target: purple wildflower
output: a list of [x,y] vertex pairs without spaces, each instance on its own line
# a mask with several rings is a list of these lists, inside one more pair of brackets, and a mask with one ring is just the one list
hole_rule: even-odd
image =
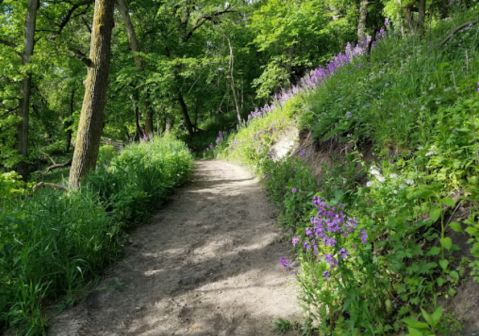
[[349,255],[349,253],[346,249],[342,248],[341,248],[338,253],[341,258],[344,259]]
[[327,280],[329,280],[330,275],[329,271],[325,271],[322,273],[323,275],[326,279]]
[[296,193],[297,191],[297,189],[296,188],[292,188],[292,193]]
[[363,229],[360,230],[361,235],[360,237],[363,244],[366,244],[367,242],[367,238],[368,236],[365,230]]
[[293,247],[294,246],[299,242],[299,239],[300,241],[299,237],[295,236],[294,236],[292,240]]

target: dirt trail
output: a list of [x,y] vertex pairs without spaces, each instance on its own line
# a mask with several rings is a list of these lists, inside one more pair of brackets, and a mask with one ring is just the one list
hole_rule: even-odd
[[139,336],[202,335],[229,335],[259,336],[278,335],[272,330],[273,322],[279,317],[292,320],[301,318],[301,312],[297,305],[294,278],[283,269],[279,262],[280,258],[287,255],[290,244],[281,241],[281,236],[277,226],[275,209],[268,203],[258,181],[242,168],[230,163],[218,161],[197,161],[192,183],[178,191],[173,201],[162,211],[153,218],[152,223],[139,228],[131,236],[125,259],[109,270],[96,291],[88,297],[86,301],[63,313],[51,321],[50,335],[112,336],[123,335]]

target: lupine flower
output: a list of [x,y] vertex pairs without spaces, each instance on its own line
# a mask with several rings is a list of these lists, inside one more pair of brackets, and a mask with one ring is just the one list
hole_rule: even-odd
[[367,242],[367,238],[368,236],[365,230],[363,229],[360,230],[361,235],[360,237],[363,244],[366,244]]
[[341,248],[338,253],[341,258],[344,259],[349,255],[349,253],[346,249],[342,248]]
[[325,271],[322,273],[323,275],[326,279],[327,280],[329,280],[330,276],[330,273],[327,271]]

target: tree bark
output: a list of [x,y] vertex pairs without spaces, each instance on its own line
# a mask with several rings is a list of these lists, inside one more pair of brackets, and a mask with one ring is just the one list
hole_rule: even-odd
[[358,37],[358,41],[360,41],[364,38],[365,34],[366,27],[366,23],[368,12],[368,0],[362,0],[360,3],[359,13],[358,30],[357,29]]
[[[18,150],[23,157],[21,162],[18,164],[17,171],[25,181],[28,179],[28,136],[29,114],[31,90],[31,74],[29,72],[23,79],[21,85],[21,92],[20,107],[18,111],[18,115],[21,119],[17,127],[17,142]],[[34,38],[36,23],[36,15],[39,5],[39,0],[29,0],[25,21],[24,52],[22,56],[22,62],[23,66],[27,66],[33,53],[34,45],[35,43]]]
[[234,81],[234,60],[233,47],[230,40],[226,34],[224,34],[224,35],[228,42],[230,55],[229,65],[230,75],[231,88],[232,90],[234,99],[235,107],[237,115],[238,123],[241,124],[241,119],[240,108],[238,103],[237,92]]
[[186,127],[190,137],[193,137],[194,133],[193,128],[188,112],[187,106],[181,93],[181,91],[178,91],[178,99],[184,118]]
[[90,56],[92,64],[88,69],[88,73],[85,88],[85,94],[83,102],[72,165],[70,173],[69,182],[71,188],[78,188],[80,185],[80,179],[85,176],[91,170],[95,168],[99,150],[100,140],[103,124],[104,109],[106,101],[106,95],[108,84],[108,78],[110,66],[111,40],[114,21],[113,16],[114,4],[114,0],[95,0],[95,6],[91,41]]
[[134,57],[136,66],[139,72],[142,68],[141,56],[137,54],[139,51],[138,42],[134,28],[129,15],[128,9],[126,5],[125,0],[117,0],[117,7],[121,14],[123,22],[125,26],[131,50],[135,55]]
[[[135,64],[138,72],[143,72],[143,67],[142,61],[140,55],[138,55],[139,49],[139,45],[134,27],[129,14],[127,6],[124,0],[117,0],[117,7],[121,14],[122,18],[127,34],[131,50],[134,54]],[[146,116],[144,130],[144,134],[151,139],[154,135],[153,116],[153,111],[151,111],[148,101],[148,93],[145,98],[144,109]]]
[[420,34],[423,34],[424,32],[425,19],[426,5],[426,0],[419,0],[418,11],[417,30]]
[[74,110],[74,98],[76,90],[77,89],[73,88],[72,91],[70,99],[70,112],[69,117],[70,119],[65,123],[66,139],[66,144],[65,153],[67,153],[70,151],[70,147],[72,138],[72,133],[73,133],[70,127],[73,125],[71,118],[73,116]]

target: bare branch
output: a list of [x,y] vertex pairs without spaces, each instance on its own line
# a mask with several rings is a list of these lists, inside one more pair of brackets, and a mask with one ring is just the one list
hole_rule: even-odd
[[471,25],[478,23],[479,19],[478,17],[477,19],[467,22],[464,23],[458,26],[438,45],[441,46],[442,46],[446,44],[453,36],[454,35],[461,30]]
[[225,9],[225,10],[213,13],[200,17],[196,22],[192,28],[188,33],[186,37],[185,41],[188,41],[192,36],[195,31],[202,26],[205,22],[210,21],[219,16],[228,13],[233,13],[237,11],[230,10],[230,5],[228,5]]
[[[73,5],[69,10],[66,15],[63,19],[58,26],[59,27],[58,34],[62,34],[61,33],[64,28],[68,23],[72,17],[73,13],[80,7],[87,5],[89,5],[95,1],[93,0],[86,0],[79,3]],[[84,13],[87,11],[85,10],[83,13]]]

